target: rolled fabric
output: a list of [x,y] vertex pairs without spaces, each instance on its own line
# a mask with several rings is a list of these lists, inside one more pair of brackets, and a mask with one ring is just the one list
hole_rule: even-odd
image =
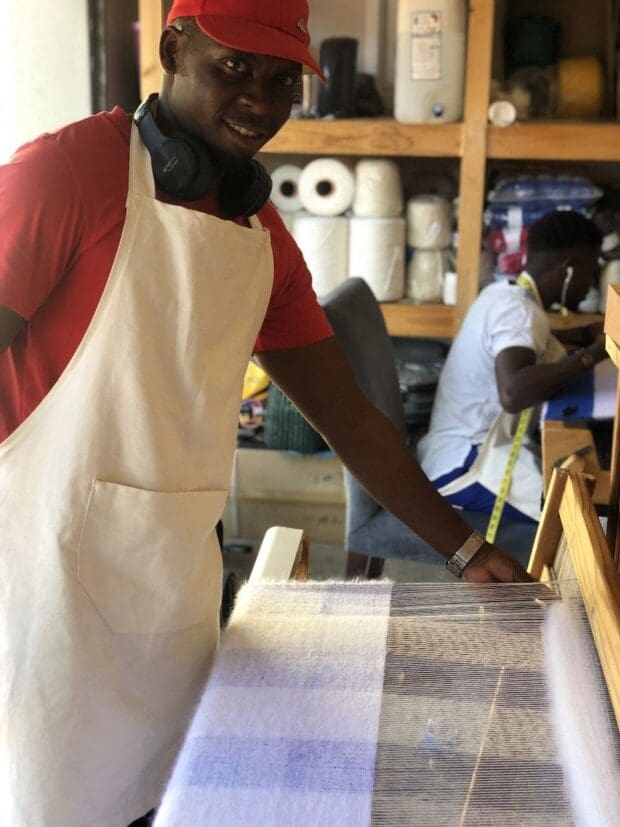
[[355,167],[355,195],[353,203],[353,211],[356,216],[363,217],[393,217],[400,216],[403,211],[403,199],[400,172],[396,163],[388,159],[361,159]]
[[346,164],[336,159],[320,158],[309,162],[304,168],[299,180],[299,194],[302,205],[308,212],[322,216],[336,216],[344,213],[352,207],[355,190],[355,181],[353,172]]
[[452,208],[450,202],[441,196],[435,195],[422,195],[410,199],[407,204],[407,240],[409,245],[415,248],[431,250],[443,249],[449,246],[452,240]]
[[405,290],[405,247],[406,225],[405,219],[401,217],[386,218],[360,217],[351,217],[349,225],[349,276],[359,276],[366,281],[378,301],[395,301],[403,298]]
[[293,235],[304,257],[312,276],[313,287],[319,299],[323,297],[346,279],[348,272],[348,219],[341,216],[318,216],[307,213],[298,213],[295,217],[293,228]]
[[292,164],[285,164],[276,168],[271,175],[273,185],[271,195],[271,200],[280,212],[294,212],[302,209],[302,204],[299,195],[299,182],[302,172],[302,168]]
[[424,250],[416,249],[407,269],[406,295],[417,303],[442,301],[443,295],[444,274],[450,269],[450,250]]

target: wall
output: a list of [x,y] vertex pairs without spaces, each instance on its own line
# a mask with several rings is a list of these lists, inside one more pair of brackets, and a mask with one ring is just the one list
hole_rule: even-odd
[[52,130],[70,121],[87,116],[91,110],[91,92],[88,26],[88,0],[20,0],[19,4],[11,0],[0,0],[0,18],[3,24],[4,41],[0,56],[0,122],[0,162],[6,161],[16,147],[44,131]]
[[397,0],[309,0],[310,12],[310,28],[313,50],[318,59],[320,44],[324,38],[334,36],[352,36],[359,40],[358,58],[358,71],[370,73],[376,77],[379,89],[386,97],[385,101],[390,107],[394,73],[394,50]]

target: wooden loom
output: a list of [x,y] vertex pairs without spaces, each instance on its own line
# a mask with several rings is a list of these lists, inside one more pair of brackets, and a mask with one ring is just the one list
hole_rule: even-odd
[[[584,603],[617,722],[620,727],[620,577],[618,570],[620,543],[618,531],[620,452],[620,411],[616,410],[613,433],[611,470],[609,475],[608,516],[607,537],[603,531],[596,509],[596,492],[601,490],[601,482],[593,468],[587,465],[584,457],[573,455],[554,471],[547,493],[543,513],[530,558],[529,571],[535,578],[576,583]],[[616,367],[620,366],[620,288],[611,285],[608,294],[605,327],[607,350]]]
[[[452,585],[441,590],[438,604],[432,601],[433,584],[345,583],[284,583],[308,578],[308,543],[304,531],[275,527],[265,534],[246,592],[240,598],[160,812],[162,827],[185,824],[189,806],[200,816],[193,823],[242,823],[280,824],[292,806],[302,808],[289,823],[359,826],[457,824],[461,827],[532,824],[574,825],[558,769],[544,696],[546,685],[540,637],[527,633],[556,600],[541,584]],[[586,473],[584,457],[573,456],[555,470],[531,556],[530,571],[573,604],[585,606],[615,716],[620,724],[620,578],[593,502],[594,477]],[[364,607],[393,587],[396,600],[391,600],[381,664],[381,709],[369,728],[344,726],[355,735],[350,753],[329,752],[330,736],[312,737],[334,713],[329,706],[314,708],[324,674],[329,690],[346,676],[358,649],[372,648],[371,619],[365,612],[342,616],[334,608],[334,593],[357,590]],[[354,721],[376,696],[367,687],[377,669],[351,669],[351,685],[337,718]],[[369,740],[368,731],[375,746],[370,783],[357,789],[354,782]],[[313,629],[323,635],[297,634],[316,599],[321,606]],[[317,780],[330,782],[306,813],[303,795],[312,795]],[[352,814],[360,793],[372,794],[364,819]],[[620,338],[620,296],[617,292],[618,335],[607,325],[611,357]],[[307,657],[321,651],[321,640],[329,656],[316,668],[307,668]],[[335,657],[331,648],[344,628],[354,632]],[[313,807],[332,805],[339,819],[321,819]],[[229,719],[234,709],[235,730],[230,738],[220,723]],[[239,809],[225,821],[213,820],[214,811],[228,813],[233,805]],[[300,716],[295,693],[306,689],[304,713]],[[337,811],[339,793],[351,793],[345,811]],[[427,599],[416,613],[408,610],[419,595]],[[364,676],[362,693],[354,676]],[[281,702],[291,688],[293,701]],[[614,468],[619,467],[614,438]]]

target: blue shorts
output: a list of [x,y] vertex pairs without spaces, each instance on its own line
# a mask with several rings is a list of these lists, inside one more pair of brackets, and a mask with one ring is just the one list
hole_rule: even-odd
[[[444,495],[445,499],[455,507],[467,510],[491,514],[496,498],[494,493],[476,481],[455,494]],[[462,465],[432,481],[433,485],[438,489],[464,475],[473,463],[478,454],[478,446],[473,446]],[[501,517],[514,521],[536,524],[535,520],[512,506],[506,502]]]

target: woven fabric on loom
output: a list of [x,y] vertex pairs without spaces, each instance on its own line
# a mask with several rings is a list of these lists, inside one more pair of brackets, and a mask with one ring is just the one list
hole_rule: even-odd
[[286,583],[247,585],[241,592],[209,680],[156,819],[156,827],[196,825],[354,827],[365,825],[470,825],[494,827],[573,825],[551,727],[540,630],[551,592],[540,584],[476,586],[466,584]]

